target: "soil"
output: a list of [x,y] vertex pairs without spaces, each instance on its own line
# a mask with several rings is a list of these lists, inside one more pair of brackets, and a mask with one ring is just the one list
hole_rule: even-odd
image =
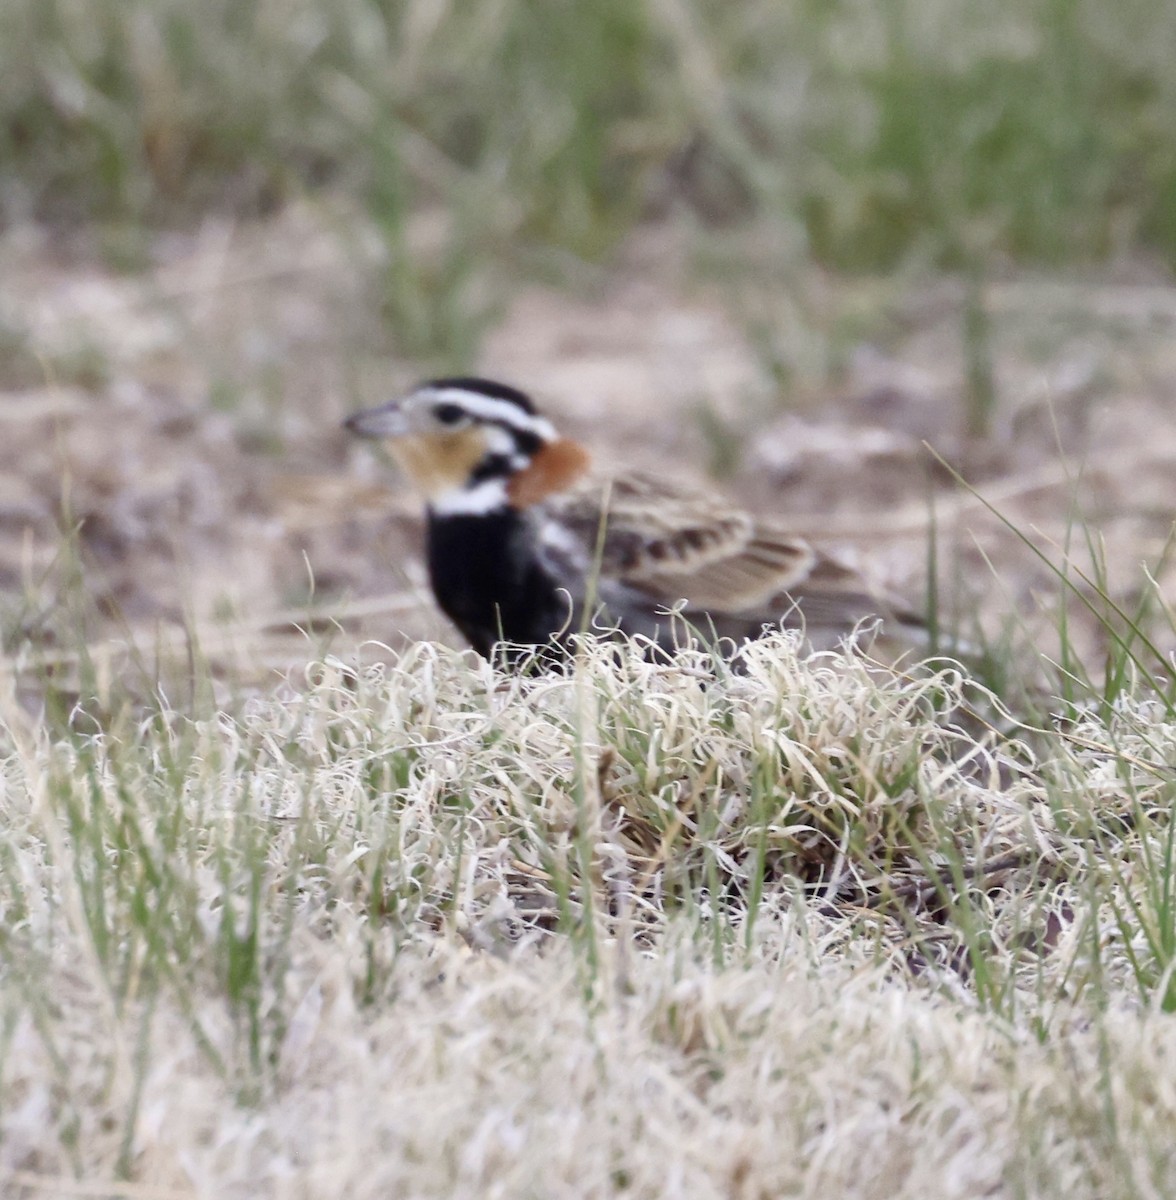
[[[260,224],[212,219],[194,233],[154,235],[131,266],[115,267],[98,234],[66,239],[38,227],[9,231],[0,241],[5,292],[0,299],[0,612],[10,665],[72,673],[88,654],[100,679],[202,654],[215,677],[238,686],[297,670],[324,653],[377,658],[408,638],[457,638],[434,610],[422,576],[419,505],[388,466],[339,428],[347,412],[388,398],[430,369],[397,355],[373,292],[382,252],[357,223],[321,203],[292,208]],[[863,334],[840,338],[834,367],[780,383],[727,281],[703,282],[673,230],[650,229],[575,287],[516,286],[484,343],[477,369],[527,388],[560,426],[610,461],[699,474],[722,467],[721,487],[827,544],[918,607],[934,560],[943,618],[992,639],[1013,624],[1050,651],[1064,569],[1078,588],[1069,598],[1081,645],[1097,655],[1107,634],[1078,597],[1104,591],[1126,607],[1138,603],[1151,563],[1161,603],[1172,598],[1173,576],[1162,561],[1171,529],[1176,369],[1176,289],[1139,267],[1079,280],[1006,278],[985,287],[997,405],[988,429],[968,434],[962,286],[950,279],[856,283],[817,280],[825,310],[870,312]],[[817,323],[812,338],[837,340]]]

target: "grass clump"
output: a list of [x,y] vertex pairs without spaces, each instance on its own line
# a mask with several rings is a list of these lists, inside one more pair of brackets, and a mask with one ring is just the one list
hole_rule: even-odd
[[[257,1196],[294,1177],[324,1195],[442,1194],[503,1183],[556,1195],[660,1194],[654,1180],[670,1160],[696,1193],[739,1176],[767,1187],[866,1195],[881,1162],[890,1195],[1033,1178],[1036,1194],[1059,1195],[1046,1166],[1063,1162],[1069,1195],[1105,1195],[1103,1159],[1072,1154],[1090,1128],[1146,1182],[1170,1170],[1139,1064],[1166,1044],[1171,985],[1170,729],[1144,702],[1024,740],[982,731],[978,692],[951,663],[908,679],[880,669],[855,648],[803,659],[791,634],[751,644],[733,670],[692,649],[666,664],[587,638],[564,675],[507,677],[473,657],[421,643],[371,669],[327,659],[297,685],[201,716],[109,705],[101,723],[36,724],[9,702],[4,735],[0,961],[0,1169],[9,1187],[69,1176]],[[740,1149],[697,1155],[699,1140]]]

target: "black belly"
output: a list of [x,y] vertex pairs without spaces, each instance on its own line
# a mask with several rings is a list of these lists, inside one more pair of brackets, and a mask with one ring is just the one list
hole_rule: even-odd
[[478,652],[489,658],[500,641],[525,645],[541,645],[566,628],[570,603],[536,558],[532,528],[525,515],[512,510],[472,516],[430,516],[428,528],[428,557],[431,581],[438,604]]

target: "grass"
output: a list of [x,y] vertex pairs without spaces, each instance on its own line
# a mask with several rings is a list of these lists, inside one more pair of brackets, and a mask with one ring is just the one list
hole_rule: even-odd
[[0,1168],[10,1195],[41,1195],[76,1179],[116,1196],[124,1179],[154,1195],[277,1195],[288,1180],[321,1196],[466,1194],[492,1187],[551,1195],[663,1195],[667,1170],[691,1194],[749,1193],[1135,1195],[1166,1190],[1176,1167],[1164,1129],[1176,1105],[1148,1064],[1171,1052],[1173,863],[1171,771],[1176,725],[1142,684],[1060,726],[997,735],[975,719],[1001,707],[952,665],[911,677],[879,671],[856,649],[802,659],[792,634],[750,645],[734,673],[695,650],[660,666],[587,640],[570,674],[520,679],[453,651],[421,643],[373,669],[325,659],[305,681],[219,709],[209,699],[182,713],[161,702],[109,705],[95,722],[83,702],[55,728],[6,703],[0,933]]
[[[213,535],[257,500],[216,480],[262,477],[257,457],[207,455],[201,423],[143,436],[140,390],[168,386],[168,355],[184,360],[179,401],[248,412],[254,450],[295,447],[316,470],[332,451],[292,436],[387,388],[388,346],[417,365],[468,366],[519,278],[585,285],[640,223],[660,220],[688,233],[695,275],[728,287],[728,306],[756,346],[769,399],[735,417],[700,385],[693,416],[720,473],[735,469],[750,431],[782,396],[838,375],[862,339],[886,341],[901,283],[941,268],[960,273],[961,430],[983,443],[1003,427],[995,342],[1040,337],[1043,364],[1078,342],[1134,337],[1087,313],[998,293],[1009,266],[1080,266],[1125,254],[1176,259],[1172,12],[1157,0],[1103,6],[1052,0],[729,5],[683,0],[556,5],[204,0],[10,0],[0,11],[0,221],[41,222],[63,261],[82,243],[131,273],[196,224],[211,248],[197,279],[128,280],[113,304],[73,297],[79,329],[48,340],[15,300],[0,312],[0,368],[10,389],[49,383],[64,415],[134,374],[99,457],[131,465],[75,513],[64,490],[60,553],[20,558],[25,599],[4,602],[0,712],[0,1192],[11,1197],[542,1196],[1146,1197],[1174,1192],[1176,909],[1170,604],[1150,577],[1125,601],[1103,543],[1078,508],[1053,546],[1027,524],[1006,523],[1055,596],[1049,644],[1013,627],[971,676],[948,662],[894,674],[857,649],[805,658],[785,634],[750,647],[736,672],[695,651],[663,665],[587,642],[569,674],[521,679],[429,642],[387,655],[380,667],[310,651],[306,674],[252,689],[231,676],[237,646],[277,620],[329,627],[334,601],[236,617],[213,654],[192,629],[171,665],[98,644],[121,625],[85,534],[159,458],[158,490],[102,552],[136,574],[173,543],[133,540],[165,526],[180,459],[205,466],[186,480]],[[283,207],[296,274],[237,230]],[[835,283],[797,294],[795,278],[896,272],[840,301]],[[224,320],[184,334],[184,288]],[[260,311],[313,297],[271,341]],[[946,641],[950,598],[931,596]],[[1079,634],[1096,625],[1100,659]]]
[[[586,7],[427,3],[422,0],[342,0],[327,7],[294,0],[255,4],[208,0],[198,12],[175,0],[15,1],[0,17],[0,215],[101,223],[121,258],[142,223],[171,225],[215,207],[247,217],[328,185],[357,197],[383,237],[387,262],[372,284],[403,349],[453,362],[471,358],[488,314],[476,280],[494,265],[494,293],[529,257],[532,267],[601,258],[650,213],[679,210],[703,226],[768,228],[785,256],[857,274],[928,260],[980,276],[1005,263],[1087,263],[1140,249],[1170,264],[1176,259],[1176,158],[1165,135],[1176,113],[1169,71],[1176,21],[1162,0],[1135,0],[1111,14],[1095,3],[1011,0],[985,5],[893,0],[868,13],[851,4],[781,6],[761,0],[738,11],[701,0],[600,0]],[[413,242],[412,217],[427,204],[444,206],[448,226],[440,248]],[[973,399],[983,420],[983,378]]]
[[[226,668],[266,621],[205,625],[165,670],[100,645],[94,552],[76,535],[29,581],[30,601],[6,613],[0,853],[0,1177],[4,1194],[351,1196],[486,1194],[593,1195],[735,1194],[1143,1196],[1171,1191],[1173,1096],[1156,1064],[1170,1054],[1173,964],[1171,611],[1158,584],[1124,602],[1093,526],[1078,507],[1053,543],[1009,521],[1050,584],[1056,617],[1050,639],[987,647],[991,692],[950,665],[895,676],[853,652],[802,659],[786,636],[750,648],[738,673],[693,654],[663,666],[588,644],[572,675],[523,680],[424,642],[368,669],[351,633],[335,633],[348,661],[305,650],[315,664],[286,683],[244,688]],[[340,608],[316,597],[313,611],[283,615],[321,629]],[[942,645],[954,623],[950,597],[938,597]],[[1082,637],[1099,622],[1101,661]]]

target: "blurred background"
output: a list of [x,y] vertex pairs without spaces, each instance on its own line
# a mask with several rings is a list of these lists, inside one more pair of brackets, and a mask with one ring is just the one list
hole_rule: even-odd
[[[795,523],[964,632],[990,641],[1055,632],[1068,581],[1079,612],[1166,606],[1176,360],[1176,6],[1157,0],[615,0],[4,0],[0,21],[0,625],[8,661],[103,688],[132,662],[153,673],[161,646],[206,658],[214,678],[269,671],[373,639],[449,635],[423,592],[417,503],[367,448],[349,445],[338,421],[425,375],[477,370],[525,387],[566,429],[613,458],[716,477],[734,493]],[[1087,634],[1094,651],[1108,635],[1097,616]]]

